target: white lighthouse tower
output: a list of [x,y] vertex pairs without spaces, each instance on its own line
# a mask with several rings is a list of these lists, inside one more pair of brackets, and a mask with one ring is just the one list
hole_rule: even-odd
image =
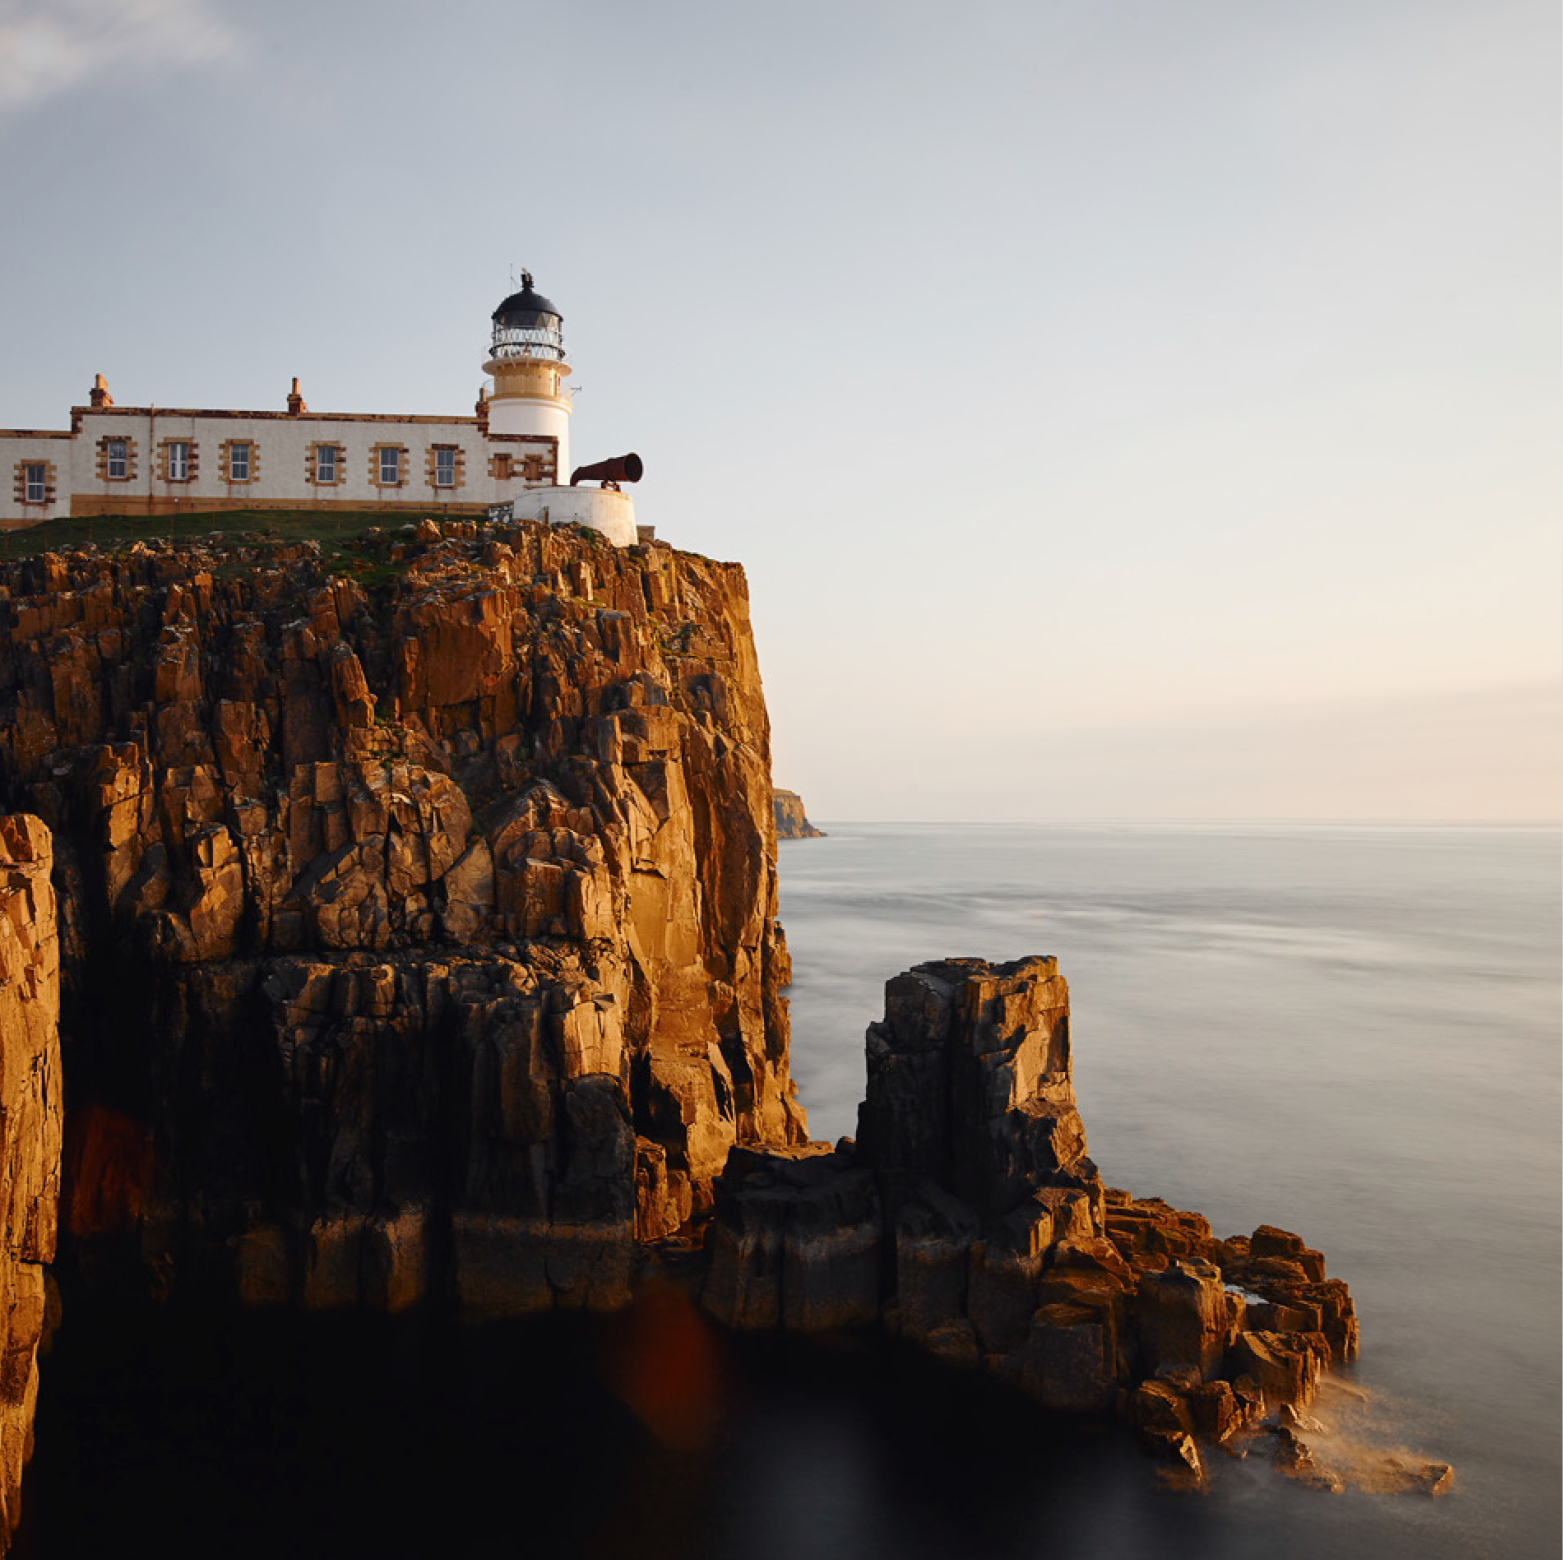
[[580,486],[570,464],[571,393],[565,381],[570,372],[562,341],[562,314],[552,302],[534,290],[532,275],[523,270],[521,290],[507,296],[494,312],[491,354],[483,369],[495,382],[486,402],[488,440],[516,438],[553,440],[555,454],[552,483],[528,482],[511,500],[514,517],[585,525],[608,536],[618,546],[633,544],[638,537],[632,499],[618,487],[621,480],[638,481],[642,469],[638,455],[580,469],[579,480],[601,480],[602,487]]
[[483,371],[493,377],[494,387],[487,401],[490,436],[525,435],[553,438],[557,447],[556,482],[569,482],[569,425],[572,408],[570,390],[564,381],[570,372],[562,341],[562,316],[553,303],[535,291],[530,273],[523,270],[521,290],[508,296],[493,313],[492,351]]

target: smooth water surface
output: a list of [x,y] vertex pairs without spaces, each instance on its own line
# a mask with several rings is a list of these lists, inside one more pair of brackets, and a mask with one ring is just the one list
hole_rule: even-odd
[[[862,1029],[882,1011],[883,981],[919,961],[955,955],[1055,954],[1071,988],[1076,1089],[1092,1152],[1107,1182],[1205,1212],[1222,1235],[1272,1223],[1301,1232],[1352,1286],[1362,1323],[1363,1353],[1352,1379],[1372,1393],[1381,1437],[1456,1466],[1456,1491],[1445,1499],[1308,1493],[1231,1465],[1195,1515],[1172,1494],[1122,1496],[1116,1509],[1127,1529],[1110,1548],[1063,1552],[1180,1554],[1196,1530],[1201,1554],[1548,1557],[1559,1553],[1560,1096],[1559,835],[1550,829],[1249,825],[950,826],[825,824],[828,837],[781,846],[782,915],[794,959],[792,1066],[815,1138],[852,1134],[863,1083]],[[1103,1490],[1120,1483],[1104,1463]]]

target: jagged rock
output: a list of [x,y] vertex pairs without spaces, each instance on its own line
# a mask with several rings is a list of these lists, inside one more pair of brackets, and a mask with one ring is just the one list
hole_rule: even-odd
[[848,1157],[820,1144],[797,1149],[769,1151],[734,1149],[718,1187],[708,1269],[701,1300],[707,1310],[726,1325],[746,1329],[782,1327],[804,1333],[873,1322],[879,1315],[879,1252],[882,1219],[873,1174],[854,1166]]
[[55,895],[51,883],[53,852],[50,832],[35,816],[0,816],[0,1147],[3,1176],[0,1199],[0,1552],[20,1517],[19,1498],[23,1467],[32,1452],[32,1428],[39,1381],[37,1357],[47,1307],[45,1266],[55,1258],[62,1138],[62,1094],[58,1024],[60,997]]
[[1310,1487],[1334,1494],[1342,1493],[1345,1486],[1340,1475],[1318,1463],[1310,1447],[1291,1430],[1283,1426],[1275,1426],[1272,1431],[1277,1441],[1275,1464],[1280,1471]]
[[1284,1402],[1306,1408],[1314,1400],[1321,1366],[1328,1358],[1328,1346],[1320,1335],[1258,1331],[1239,1333],[1230,1352],[1229,1364],[1233,1374],[1248,1375],[1259,1387],[1267,1406],[1276,1408]]
[[1325,1427],[1321,1422],[1302,1412],[1289,1402],[1283,1402],[1278,1410],[1277,1421],[1282,1427],[1304,1434],[1325,1434]]
[[1143,1368],[1154,1372],[1170,1365],[1191,1366],[1203,1378],[1215,1374],[1237,1332],[1240,1303],[1226,1293],[1220,1269],[1215,1264],[1178,1259],[1162,1270],[1139,1275],[1135,1307],[1135,1325]]
[[1383,1455],[1366,1480],[1371,1488],[1392,1492],[1425,1494],[1431,1497],[1443,1496],[1453,1488],[1453,1469],[1449,1464],[1423,1460],[1396,1453]]

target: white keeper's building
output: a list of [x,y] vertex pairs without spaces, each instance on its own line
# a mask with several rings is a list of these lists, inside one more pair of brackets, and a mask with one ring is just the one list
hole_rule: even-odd
[[623,546],[638,539],[631,498],[615,487],[570,486],[569,426],[572,409],[559,309],[533,289],[532,277],[523,271],[523,286],[495,309],[486,376],[473,417],[450,417],[310,412],[296,380],[281,412],[116,406],[100,373],[86,405],[72,407],[69,430],[0,429],[0,528],[12,529],[63,516],[148,515],[252,509],[323,508],[401,512],[407,516],[479,513],[496,504],[511,504],[514,517],[587,524]]

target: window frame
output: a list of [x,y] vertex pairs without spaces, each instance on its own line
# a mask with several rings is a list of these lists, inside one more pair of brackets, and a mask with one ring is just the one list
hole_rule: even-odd
[[44,461],[23,461],[22,466],[23,504],[48,504],[48,463]]
[[378,490],[398,490],[408,485],[410,473],[409,449],[399,442],[385,441],[372,445],[369,452],[369,476],[371,485]]
[[254,447],[254,442],[246,439],[229,440],[227,447],[227,463],[226,478],[229,483],[247,483],[252,480]]
[[[305,468],[306,480],[310,485],[335,487],[341,485],[345,480],[346,449],[339,441],[313,440],[307,446],[305,454]],[[325,463],[329,470],[329,475],[322,473],[322,452],[328,457]]]
[[171,438],[164,441],[164,481],[171,483],[184,483],[191,480],[191,463],[192,440],[179,438]]
[[129,441],[122,438],[108,438],[105,443],[105,481],[123,481],[129,479]]

